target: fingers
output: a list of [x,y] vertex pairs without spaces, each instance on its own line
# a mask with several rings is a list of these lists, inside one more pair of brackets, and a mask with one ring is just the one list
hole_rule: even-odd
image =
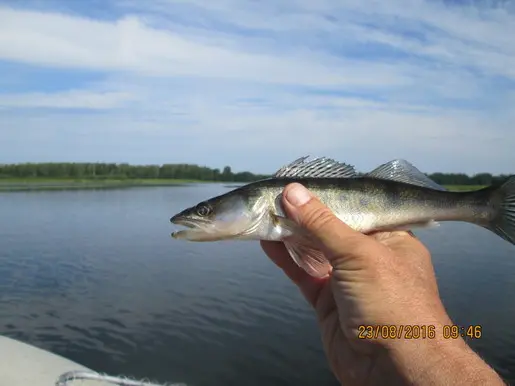
[[300,184],[296,183],[292,183],[286,187],[283,193],[283,201],[285,209],[290,217],[300,225],[313,234],[321,243],[325,248],[324,252],[331,263],[334,259],[343,257],[347,254],[354,254],[357,246],[369,245],[371,241],[363,234],[354,230],[341,221],[322,203],[308,190]]
[[325,283],[326,279],[318,279],[313,277],[308,274],[293,261],[282,242],[261,241],[261,246],[265,253],[278,267],[282,269],[287,276],[298,286],[304,296],[310,304],[314,306],[322,284]]
[[373,238],[382,244],[396,251],[401,251],[408,254],[411,253],[425,253],[429,255],[429,253],[425,247],[413,233],[412,231],[394,231],[390,232],[378,232],[369,234],[369,236]]

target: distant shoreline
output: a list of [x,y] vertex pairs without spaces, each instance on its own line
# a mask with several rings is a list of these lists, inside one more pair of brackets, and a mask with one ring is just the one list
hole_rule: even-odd
[[446,188],[451,191],[472,191],[481,189],[486,187],[489,185],[442,185]]
[[120,188],[143,187],[155,187],[178,186],[182,186],[190,184],[208,183],[212,183],[217,181],[208,181],[181,179],[100,179],[44,178],[34,177],[36,178],[0,178],[0,192],[34,191],[63,190],[109,189]]
[[[50,162],[48,163],[34,163],[0,164],[0,190],[32,190],[93,189],[130,187],[141,186],[166,186],[190,183],[211,183],[242,184],[266,178],[273,177],[269,174],[258,174],[247,171],[233,172],[230,166],[226,166],[221,169],[191,164],[134,165],[126,163],[69,163]],[[492,184],[497,185],[505,182],[509,175],[493,175],[489,173],[478,173],[472,176],[462,173],[437,173],[425,174],[436,183],[446,186],[452,186],[453,190],[467,190],[471,187],[483,186]]]
[[[33,178],[0,178],[0,192],[37,191],[81,190],[94,189],[107,189],[141,187],[158,187],[183,186],[193,184],[223,183],[226,188],[235,188],[246,184],[241,182],[219,181],[213,181],[186,179],[99,179],[47,178],[35,177]],[[480,189],[486,187],[483,185],[445,185],[446,188],[452,191],[467,191]]]

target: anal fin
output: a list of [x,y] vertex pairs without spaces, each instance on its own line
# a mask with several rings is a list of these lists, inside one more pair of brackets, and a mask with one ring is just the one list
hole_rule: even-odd
[[374,229],[374,233],[379,231],[384,232],[405,231],[409,231],[413,229],[430,229],[435,228],[440,226],[440,223],[433,220],[422,222],[417,222],[408,224],[404,224]]

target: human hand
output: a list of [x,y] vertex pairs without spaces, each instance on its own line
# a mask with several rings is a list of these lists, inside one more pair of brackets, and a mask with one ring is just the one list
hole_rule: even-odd
[[[464,356],[472,353],[463,341],[441,339],[442,325],[451,323],[440,300],[430,254],[423,244],[407,232],[385,232],[367,235],[354,231],[342,222],[314,196],[299,184],[291,184],[283,191],[283,204],[288,216],[302,227],[313,234],[320,248],[332,266],[332,272],[328,277],[321,279],[312,277],[294,263],[282,243],[262,241],[261,245],[265,252],[299,288],[307,300],[315,309],[322,334],[322,342],[331,367],[338,380],[344,385],[384,384],[389,382],[414,384],[427,381],[433,366],[441,365],[444,359],[457,353]],[[435,326],[435,335],[433,339],[358,339],[359,326],[380,326],[384,325],[403,326]]]

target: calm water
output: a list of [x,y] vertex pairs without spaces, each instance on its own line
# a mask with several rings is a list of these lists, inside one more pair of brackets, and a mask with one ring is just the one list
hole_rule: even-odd
[[[184,207],[228,189],[220,185],[202,185],[193,187],[141,188],[127,190],[0,193],[0,333],[52,351],[99,371],[167,382],[185,382],[189,385],[337,385],[326,365],[313,315],[296,290],[261,252],[256,242],[187,243],[171,239],[169,217]],[[437,229],[417,232],[432,252],[444,304],[456,324],[482,324],[484,337],[470,344],[509,381],[515,382],[515,248],[487,231],[471,225],[448,223]]]

